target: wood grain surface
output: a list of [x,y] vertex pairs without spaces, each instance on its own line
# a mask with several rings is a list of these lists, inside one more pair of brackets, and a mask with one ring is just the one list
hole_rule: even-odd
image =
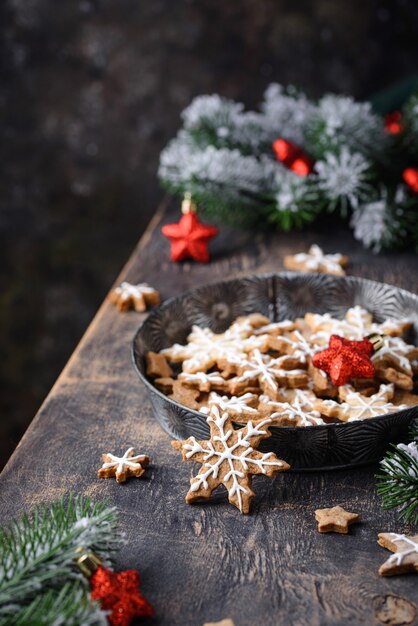
[[[132,338],[144,316],[134,312],[121,314],[106,300],[4,470],[0,479],[0,517],[3,524],[41,500],[51,501],[72,490],[117,505],[121,512],[121,528],[129,540],[116,561],[119,568],[139,568],[144,595],[155,605],[156,616],[150,623],[162,626],[198,626],[230,617],[236,626],[388,625],[417,624],[418,584],[414,575],[381,579],[376,571],[389,554],[377,544],[377,532],[414,530],[398,522],[394,513],[381,510],[374,479],[376,467],[325,473],[281,474],[272,481],[261,478],[254,479],[255,496],[250,516],[243,516],[227,502],[224,492],[216,494],[210,502],[189,506],[183,501],[194,467],[181,462],[180,455],[171,449],[169,436],[155,422],[146,392],[133,369],[130,355]],[[417,257],[412,253],[375,255],[366,251],[344,230],[327,230],[319,223],[315,230],[288,234],[238,232],[224,227],[212,246],[212,262],[206,266],[192,263],[172,264],[168,258],[168,244],[159,232],[161,224],[178,218],[178,212],[161,207],[119,278],[135,282],[145,280],[160,290],[164,299],[198,285],[237,275],[281,269],[284,255],[307,249],[312,242],[320,243],[328,253],[338,251],[350,255],[349,273],[398,285],[416,292],[418,288]],[[114,480],[101,480],[96,477],[102,451],[123,452],[130,445],[151,456],[151,466],[144,477],[119,486]],[[360,514],[362,522],[353,527],[349,535],[318,534],[313,510],[337,504]]]

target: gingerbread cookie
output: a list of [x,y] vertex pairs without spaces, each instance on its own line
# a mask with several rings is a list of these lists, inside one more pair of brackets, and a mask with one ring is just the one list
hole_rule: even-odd
[[173,387],[175,382],[176,382],[174,378],[170,377],[161,377],[163,378],[158,378],[154,380],[154,383],[157,388],[158,389],[163,393],[167,395],[168,395],[173,393]]
[[339,253],[333,254],[325,254],[317,244],[313,244],[307,253],[300,253],[293,255],[286,255],[284,258],[284,265],[287,269],[306,272],[326,273],[341,276],[345,276],[345,272],[343,268],[347,266],[349,260],[348,257]]
[[349,531],[349,527],[351,524],[359,522],[360,519],[358,514],[349,512],[340,506],[338,505],[331,508],[319,509],[315,511],[315,517],[318,523],[318,531],[322,533],[331,532],[335,532],[343,534],[347,534]]
[[98,471],[98,476],[101,478],[105,478],[116,477],[116,480],[119,484],[125,482],[129,476],[139,477],[143,475],[150,460],[148,456],[144,455],[135,455],[135,451],[133,447],[129,447],[121,458],[109,453],[102,454],[103,465]]
[[[357,305],[347,310],[343,319],[337,319],[328,314],[307,313],[304,318],[274,322],[259,313],[238,318],[225,332],[217,334],[207,328],[193,327],[185,345],[176,344],[156,355],[151,353],[147,358],[149,375],[158,376],[155,381],[156,386],[179,403],[208,415],[212,406],[218,406],[223,411],[228,411],[235,421],[243,423],[250,419],[274,416],[275,426],[306,426],[321,425],[334,421],[352,421],[394,412],[417,403],[418,396],[411,393],[418,370],[418,348],[407,344],[399,335],[411,324],[406,320],[385,320],[377,324],[369,312]],[[358,341],[370,334],[387,330],[392,334],[386,337],[382,349],[372,356],[376,370],[374,377],[351,379],[351,384],[339,387],[331,382],[326,373],[314,366],[311,360],[329,344],[331,334],[340,334],[340,341]],[[182,371],[175,377],[165,358],[181,364]]]
[[394,552],[379,569],[380,576],[390,576],[394,575],[418,572],[418,535],[408,536],[404,534],[390,533],[379,533],[378,538],[379,545]]
[[242,384],[258,382],[262,391],[272,399],[278,399],[279,385],[283,384],[290,387],[302,387],[307,385],[308,381],[306,371],[299,366],[299,360],[293,357],[285,355],[273,359],[266,355],[261,354],[259,350],[254,350],[248,359],[235,360],[238,377],[230,382],[232,394],[239,390]]
[[267,414],[274,421],[274,425],[283,426],[308,426],[321,425],[325,424],[320,412],[315,409],[316,396],[310,390],[295,389],[290,390],[284,390],[285,397],[287,397],[287,401],[282,402],[272,401],[266,396],[260,396],[259,410],[261,414]]
[[253,393],[247,393],[239,397],[235,396],[228,397],[227,395],[221,396],[215,392],[211,392],[206,405],[202,405],[199,410],[203,413],[207,415],[210,413],[212,406],[217,406],[219,410],[228,412],[229,416],[241,422],[246,421],[249,419],[257,419],[259,412],[258,408],[256,408],[258,404],[258,396]]
[[327,344],[330,334],[336,334],[351,340],[361,340],[366,336],[374,333],[383,335],[400,336],[411,326],[411,322],[405,319],[397,320],[393,319],[387,320],[381,323],[375,323],[370,313],[358,305],[347,310],[344,319],[340,320],[333,317],[328,313],[323,314],[311,313],[306,313],[304,319],[305,322],[312,332],[311,339],[320,342],[324,340]]
[[252,334],[251,324],[235,323],[224,333],[216,334],[208,328],[192,327],[192,331],[187,339],[188,343],[184,345],[176,344],[161,351],[171,362],[183,362],[183,372],[192,373],[205,372],[217,364],[220,359],[232,360],[242,358],[249,352],[257,348],[264,348],[267,339],[262,335],[257,337]]
[[109,298],[112,303],[114,303],[119,311],[124,312],[130,309],[133,309],[138,312],[144,312],[148,306],[158,305],[160,302],[160,293],[145,283],[141,283],[136,285],[123,281],[120,286],[116,288],[110,293]]
[[208,392],[213,389],[219,391],[226,391],[228,387],[228,384],[221,374],[221,373],[217,371],[211,372],[198,372],[193,374],[184,372],[179,374],[178,379],[181,383],[188,387],[193,387],[198,389],[203,392]]
[[193,409],[198,410],[200,406],[198,400],[200,396],[200,391],[197,389],[185,386],[180,380],[174,380],[172,392],[168,397],[174,400],[180,404],[187,406]]
[[261,440],[270,436],[269,427],[271,423],[270,419],[253,422],[249,421],[243,429],[235,430],[232,424],[232,419],[227,412],[220,413],[217,407],[213,406],[207,420],[211,433],[210,439],[200,441],[192,437],[184,441],[172,441],[172,447],[182,452],[183,461],[193,461],[200,462],[202,466],[197,476],[192,478],[190,482],[191,486],[186,496],[186,502],[191,503],[197,500],[209,498],[213,491],[223,484],[227,489],[229,502],[238,508],[241,513],[248,514],[251,499],[255,495],[251,488],[252,475],[257,474],[273,477],[278,473],[291,468],[285,461],[278,459],[274,453],[259,453],[256,448]]
[[146,374],[151,377],[158,378],[170,378],[173,374],[173,370],[169,365],[166,358],[163,354],[157,353],[151,351],[146,354]]
[[405,343],[400,337],[385,337],[383,347],[378,350],[372,357],[372,362],[376,370],[376,377],[387,382],[392,382],[398,388],[406,390],[413,390],[413,369],[411,363],[414,359],[418,358],[418,348]]
[[389,401],[394,397],[394,386],[390,384],[386,385],[381,384],[378,392],[370,396],[366,396],[354,390],[352,386],[346,385],[339,388],[339,395],[343,402],[339,403],[332,400],[318,400],[315,407],[324,414],[330,417],[337,417],[341,420],[350,422],[392,413],[407,408],[407,405],[395,405]]

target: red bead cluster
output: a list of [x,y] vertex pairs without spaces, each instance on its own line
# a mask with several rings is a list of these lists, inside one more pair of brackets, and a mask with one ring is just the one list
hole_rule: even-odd
[[[400,111],[394,111],[386,115],[384,119],[384,129],[389,134],[396,135],[401,134],[404,130],[404,126],[402,114]],[[402,176],[405,183],[413,193],[418,193],[418,168],[408,167],[403,172]]]
[[403,173],[403,179],[404,181],[407,185],[414,193],[418,193],[418,168],[414,168],[410,167],[411,168],[406,168]]
[[312,172],[313,168],[313,162],[305,152],[300,147],[293,143],[282,138],[279,138],[274,141],[272,145],[277,159],[296,174],[300,176],[306,176]]
[[365,338],[359,341],[348,340],[338,335],[331,335],[328,348],[315,354],[312,358],[312,362],[314,366],[328,373],[333,383],[338,386],[345,385],[351,378],[372,378],[375,374],[375,369],[370,359],[370,357],[373,352],[373,346],[369,339]]
[[392,135],[400,134],[403,130],[402,113],[399,111],[395,111],[385,115],[384,120],[384,127],[385,131],[389,134],[394,134]]
[[153,614],[153,608],[145,598],[144,599],[139,591],[140,578],[139,573],[135,570],[128,570],[116,573],[99,565],[96,570],[90,577],[91,597],[94,600],[99,601],[102,609],[111,612],[107,617],[108,623],[112,626],[129,626],[135,617],[151,617]]

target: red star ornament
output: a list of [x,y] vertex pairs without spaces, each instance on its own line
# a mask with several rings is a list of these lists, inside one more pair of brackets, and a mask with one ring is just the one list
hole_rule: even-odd
[[374,350],[373,345],[369,339],[365,338],[360,341],[348,340],[338,335],[331,335],[328,348],[315,354],[312,358],[312,362],[314,366],[328,373],[334,385],[339,386],[346,384],[352,378],[373,378],[375,374],[375,369],[370,359],[370,357]]
[[136,570],[128,570],[117,573],[103,567],[99,565],[90,577],[91,595],[92,599],[98,601],[104,610],[111,611],[107,617],[108,623],[112,626],[129,626],[135,617],[151,617],[153,614],[153,608],[145,598],[143,598],[139,590],[140,579],[139,574]]
[[195,212],[188,212],[181,217],[180,221],[176,224],[169,224],[162,227],[162,234],[170,240],[171,244],[171,252],[170,256],[173,261],[180,261],[187,258],[191,258],[200,262],[209,262],[208,241],[218,234],[218,228],[202,224],[199,220]]

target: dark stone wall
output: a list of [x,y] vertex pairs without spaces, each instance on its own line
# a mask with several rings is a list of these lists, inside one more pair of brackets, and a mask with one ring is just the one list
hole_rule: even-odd
[[75,345],[162,196],[156,177],[159,151],[178,128],[180,110],[198,93],[220,92],[255,106],[269,81],[297,84],[316,96],[327,90],[350,93],[362,98],[418,70],[418,4],[413,0],[350,0],[298,0],[4,0],[0,5],[1,52],[0,101],[1,122],[0,135],[0,249],[1,257],[0,296],[0,463],[5,461]]

